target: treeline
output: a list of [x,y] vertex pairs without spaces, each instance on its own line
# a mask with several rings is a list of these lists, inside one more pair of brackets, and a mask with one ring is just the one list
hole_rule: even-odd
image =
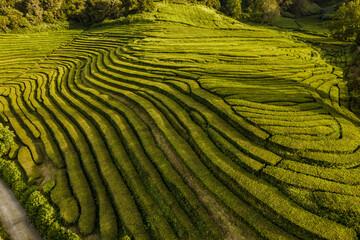
[[277,21],[280,16],[291,17],[295,17],[318,14],[322,13],[324,11],[324,7],[327,7],[332,4],[338,4],[343,1],[323,0],[206,0],[205,3],[207,5],[216,8],[233,17],[238,18],[248,19],[252,21],[271,24]]
[[[0,30],[6,31],[10,29],[26,28],[32,25],[36,25],[42,23],[54,23],[61,21],[71,20],[79,23],[85,26],[102,21],[106,18],[114,19],[131,14],[153,9],[153,0],[0,0]],[[317,14],[321,13],[326,7],[339,5],[348,0],[342,0],[338,1],[334,0],[184,0],[187,2],[200,3],[219,10],[230,16],[237,18],[247,19],[252,21],[271,24],[277,21],[280,16],[293,17]]]
[[0,0],[0,30],[7,31],[11,29],[25,28],[42,23],[55,23],[61,21],[72,20],[80,23],[83,25],[90,25],[94,23],[103,21],[106,18],[114,19],[130,14],[148,10],[153,8],[153,4],[152,0]]

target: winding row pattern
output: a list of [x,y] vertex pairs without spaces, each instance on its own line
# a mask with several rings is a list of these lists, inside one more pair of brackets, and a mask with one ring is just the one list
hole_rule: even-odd
[[83,235],[99,235],[103,239],[115,239],[127,235],[137,239],[238,239],[242,236],[252,240],[261,237],[268,239],[358,239],[360,215],[359,205],[359,120],[348,109],[348,93],[340,71],[325,63],[307,44],[295,42],[274,31],[243,27],[235,30],[204,29],[167,23],[153,23],[111,27],[84,32],[68,44],[54,51],[23,75],[4,81],[0,94],[0,117],[12,126],[20,140],[20,145],[28,147],[29,153],[18,159],[28,175],[45,164],[51,169],[56,183],[49,196],[59,208],[61,217]]

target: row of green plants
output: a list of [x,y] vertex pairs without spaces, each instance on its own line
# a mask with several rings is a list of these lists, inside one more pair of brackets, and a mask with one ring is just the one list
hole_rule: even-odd
[[[40,108],[37,104],[33,97],[34,94],[30,95],[32,96],[27,96],[27,94],[25,94],[25,97],[31,100],[31,102],[36,108],[37,109],[39,110]],[[60,76],[54,75],[49,75],[49,77],[59,78],[58,77]],[[40,81],[39,84],[39,85],[44,86],[44,84]],[[41,79],[44,80],[44,78],[40,78],[36,80],[41,80]],[[61,184],[60,180],[58,183]],[[43,134],[45,132],[42,132],[42,136]],[[46,105],[50,105],[50,101],[49,104]],[[55,97],[55,94],[51,94],[54,95]],[[41,111],[40,114],[42,115]],[[11,93],[14,94],[14,93],[15,92]],[[24,110],[25,109],[21,110],[24,111]],[[53,100],[56,101],[58,100]],[[28,114],[30,113],[25,113]],[[50,122],[52,121],[47,121]],[[54,86],[53,84],[52,86]],[[15,89],[17,89],[16,87]],[[13,104],[15,104],[14,102]],[[21,114],[20,112],[19,114]],[[45,115],[44,116],[45,118]]]
[[[177,228],[174,228],[175,231],[177,231],[177,234],[183,235],[183,234],[197,234],[194,231],[191,233],[191,231],[187,230],[186,231],[182,230],[181,224],[185,224],[185,227],[187,225],[187,228],[189,228],[192,224],[189,225],[189,223],[184,222],[185,219],[182,219],[183,217],[181,217],[181,211],[178,209],[176,212],[174,208],[174,210],[177,216],[178,215],[176,218],[180,218],[176,220],[171,220],[171,218],[174,218],[174,216],[171,216],[172,214],[169,215],[169,212],[167,213],[165,211],[166,210],[166,203],[164,202],[165,199],[162,200],[158,199],[158,201],[160,201],[163,203],[156,203],[159,204],[158,208],[163,210],[166,217],[171,224],[171,222],[174,221],[174,223],[176,223],[177,226]],[[128,136],[128,131],[124,131],[121,133],[121,135],[123,135],[125,139],[126,145],[129,145],[131,149],[131,152],[133,152],[134,155],[132,156],[133,161],[135,161],[135,159],[143,159],[142,161],[139,161],[139,163],[138,164],[143,164],[149,160],[146,161],[143,158],[145,157],[144,155],[142,156],[140,155],[141,152],[140,151],[141,150],[140,146],[136,147],[136,146],[134,146],[135,143],[134,141],[136,140],[131,138],[131,136]],[[73,92],[75,93],[76,92],[76,96],[79,98],[79,96],[82,96],[83,101],[86,103],[86,105],[92,104],[91,105],[99,105],[94,101],[91,100],[91,98],[86,97],[86,95],[84,95],[78,92],[78,91],[77,92],[75,86],[72,87],[73,87],[68,89],[68,91]],[[146,166],[136,168],[138,171],[141,171],[141,169],[144,169],[142,171],[147,170],[149,167]],[[103,107],[96,107],[97,111],[101,112],[101,111],[104,111],[104,109],[108,109]],[[121,123],[117,121],[116,124],[114,124],[114,126],[124,126],[125,123]],[[154,186],[158,186],[159,187],[159,190],[162,188],[160,187],[162,184],[160,184],[160,182],[154,182]],[[146,171],[149,171],[149,173],[144,175],[152,176],[154,173],[151,173],[154,172],[153,170],[151,172],[150,169]],[[154,199],[156,201],[159,196],[153,196]],[[81,108],[79,109],[81,111],[81,108],[84,108],[85,106],[81,106],[83,104],[80,104]],[[164,224],[162,224],[158,226],[162,226],[165,227],[165,225]],[[149,181],[154,181],[152,178],[149,179]],[[87,47],[87,51],[92,51]],[[135,174],[131,174],[135,178]],[[178,222],[181,219],[181,224]],[[109,116],[109,114],[105,114],[106,117],[108,115]],[[112,119],[112,121],[116,121],[115,119]],[[105,120],[101,122],[108,122]],[[146,194],[143,194],[144,197],[146,196]],[[130,171],[125,169],[125,173],[126,171]],[[154,193],[150,193],[152,196]],[[167,195],[163,195],[163,198]],[[153,227],[156,228],[155,224]],[[166,236],[171,236],[167,234]],[[181,231],[184,231],[182,234]],[[143,146],[147,146],[145,144]],[[152,159],[156,159],[156,158],[152,158]],[[141,177],[141,173],[139,173]],[[128,221],[126,219],[124,221]],[[77,106],[78,109],[79,105]],[[150,221],[153,222],[154,220]],[[105,130],[102,130],[102,132]],[[158,231],[154,229],[155,231]],[[163,233],[160,233],[160,234],[163,234]],[[185,237],[185,236],[182,236],[182,237]],[[130,149],[128,151],[130,151]]]
[[[90,150],[86,143],[82,134],[69,120],[67,116],[57,106],[58,98],[49,99],[44,96],[44,101],[46,105],[39,104],[39,98],[45,95],[36,97],[34,91],[29,98],[31,102],[36,108],[42,119],[47,119],[47,121],[42,120],[41,124],[50,126],[44,129],[52,129],[50,134],[45,137],[49,140],[54,140],[52,149],[58,151],[56,146],[60,146],[61,151],[66,147],[65,163],[58,164],[56,159],[51,159],[57,166],[62,167],[67,166],[74,170],[68,170],[70,178],[69,180],[66,171],[59,170],[56,174],[56,186],[51,192],[51,199],[60,209],[61,217],[69,224],[73,224],[77,223],[82,234],[88,234],[94,230],[95,218],[95,212],[96,208],[92,199],[93,197],[88,195],[84,198],[84,194],[92,194],[86,188],[87,184],[86,179],[78,177],[84,174],[81,165],[84,166],[85,177],[90,178],[92,183],[95,183],[95,189],[99,198],[98,204],[101,208],[101,212],[100,217],[101,225],[108,226],[108,230],[103,232],[106,238],[106,232],[111,235],[106,239],[111,239],[112,234],[117,234],[116,230],[117,226],[110,223],[114,223],[114,217],[113,210],[109,202],[106,191],[102,185],[101,181],[98,176],[98,170],[94,164],[94,159]],[[78,186],[75,195],[79,196],[81,211],[81,215],[78,208],[78,204],[73,195],[72,186]],[[49,76],[55,80],[58,76],[60,79],[64,76],[64,72],[59,72],[59,74]],[[43,87],[49,79],[43,78],[37,80]],[[77,145],[71,137],[82,136],[81,141],[77,140]],[[77,150],[80,151],[80,157],[78,161],[74,161],[78,155]],[[36,81],[31,79],[31,84],[36,85]],[[45,94],[50,88],[45,88],[43,93]],[[58,116],[61,116],[62,124],[58,120]],[[66,123],[68,127],[65,130],[63,123]],[[70,153],[74,157],[69,161]],[[83,186],[79,189],[78,182]],[[52,83],[52,87],[57,86]],[[75,167],[74,164],[80,164]],[[63,103],[61,99],[59,103]],[[56,134],[52,131],[56,130]],[[44,136],[44,131],[41,135]],[[73,176],[79,176],[76,178]]]
[[[125,91],[124,90],[124,95],[127,95],[125,96],[133,98],[138,98],[138,101],[135,101],[142,105],[143,104],[145,104],[145,102],[139,98],[129,92]],[[175,137],[176,135],[175,136],[171,138],[173,139],[171,141],[173,146],[176,148],[177,148],[180,146],[176,143],[178,140],[179,139]],[[191,156],[187,157],[185,156],[191,153],[189,151],[185,151],[188,153],[186,154],[181,154],[182,157],[191,158],[193,157]],[[173,126],[170,126],[166,128],[161,127],[162,130],[167,129],[166,132],[170,131],[172,127]],[[94,70],[93,70],[91,75],[95,76],[96,75],[97,75],[97,78],[100,78],[100,76],[96,74],[96,73]],[[98,85],[99,86],[103,85],[104,87],[108,88],[110,87],[105,84],[104,85],[99,82]],[[87,79],[90,80],[90,78],[93,78],[89,75],[87,75]],[[237,206],[236,208],[238,213],[241,212]],[[92,80],[90,81],[93,83],[97,82],[98,81]],[[122,91],[118,89],[116,92],[119,93]],[[149,106],[145,108],[150,110]],[[160,120],[158,119],[160,118],[156,118],[156,121]],[[184,153],[184,151],[181,151],[181,153]],[[233,201],[235,198],[232,197]],[[177,139],[175,141],[174,143],[174,139]],[[133,95],[132,97],[129,95]],[[186,161],[189,163],[191,162]],[[220,184],[217,185],[221,186]],[[165,135],[168,136],[168,134]],[[213,187],[212,190],[214,190]],[[116,88],[111,88],[114,89]],[[163,102],[165,101],[160,101]],[[93,69],[95,68],[91,68]],[[102,79],[101,81],[103,81]],[[233,206],[235,206],[234,204]]]
[[[77,186],[76,194],[78,194],[80,200],[88,206],[81,211],[82,215],[78,220],[77,202],[72,196],[71,188],[69,186],[65,186],[70,194],[69,198],[64,199],[61,195],[64,191],[51,194],[52,201],[64,207],[60,209],[61,217],[69,224],[79,220],[82,232],[87,233],[90,226],[89,221],[95,222],[95,207],[92,200],[93,199],[90,191],[83,191],[88,186],[85,178],[81,178],[82,174],[82,169],[78,167],[79,161],[76,161],[77,157],[75,150],[71,153],[70,140],[57,133],[55,140],[50,136],[55,136],[54,131],[60,127],[51,119],[55,119],[51,115],[52,111],[47,111],[47,106],[51,106],[47,99],[44,98],[46,105],[41,104],[36,100],[36,91],[31,91],[29,92],[25,92],[25,96],[29,101],[25,101],[22,99],[24,96],[22,93],[16,101],[12,101],[10,107],[17,110],[14,111],[15,115],[11,115],[11,111],[7,111],[7,115],[18,137],[24,142],[29,139],[30,148],[33,158],[38,150],[32,143],[32,139],[26,134],[23,122],[25,115],[32,119],[33,119],[32,123],[36,125],[36,129],[39,129],[47,154],[56,166],[61,167],[71,164],[73,171],[69,172],[72,185]],[[25,82],[17,82],[12,89],[16,91],[10,93],[10,99],[21,91],[20,86]],[[66,148],[65,162],[62,158],[62,155],[58,152],[64,149],[65,146]],[[57,178],[59,186],[54,188],[56,192],[62,185],[62,178]],[[38,84],[42,85],[41,80],[47,79],[46,75],[42,78],[36,79]],[[37,111],[35,113],[30,110],[33,105]],[[34,120],[40,118],[42,121]],[[9,106],[9,102],[6,106],[7,109]],[[20,118],[20,122],[15,120]],[[91,213],[94,217],[91,219]],[[48,129],[52,129],[50,133]],[[88,195],[84,197],[84,193]],[[47,121],[42,120],[47,118]],[[33,79],[31,82],[35,83]],[[57,145],[60,141],[61,144]],[[27,80],[25,83],[29,83]]]

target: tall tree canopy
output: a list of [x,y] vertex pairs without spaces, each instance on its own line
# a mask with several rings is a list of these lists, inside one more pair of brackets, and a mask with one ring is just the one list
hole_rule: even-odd
[[247,0],[247,4],[248,6],[246,10],[245,17],[249,18],[251,20],[263,23],[268,23],[272,24],[277,21],[280,16],[280,7],[279,5],[280,1],[278,0]]
[[41,23],[53,23],[62,20],[71,20],[79,22],[84,25],[90,25],[94,23],[103,21],[105,18],[109,18],[113,19],[130,14],[148,10],[153,8],[153,0],[69,0],[0,0],[0,30],[6,31],[9,29],[13,29],[27,27]]
[[240,0],[227,0],[224,7],[225,13],[226,13],[231,16],[235,18],[240,18],[240,17],[242,13],[242,5],[241,7],[242,1]]
[[343,4],[336,12],[333,16],[333,20],[330,27],[333,36],[339,39],[345,40],[349,40],[354,39],[360,45],[360,0],[355,0]]

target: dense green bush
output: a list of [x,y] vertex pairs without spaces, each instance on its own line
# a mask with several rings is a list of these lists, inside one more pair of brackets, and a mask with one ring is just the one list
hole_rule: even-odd
[[[4,154],[6,150],[14,145],[14,135],[12,131],[10,131],[8,127],[4,127],[3,124],[0,123],[0,157]],[[0,17],[0,23],[1,21],[1,15]]]

